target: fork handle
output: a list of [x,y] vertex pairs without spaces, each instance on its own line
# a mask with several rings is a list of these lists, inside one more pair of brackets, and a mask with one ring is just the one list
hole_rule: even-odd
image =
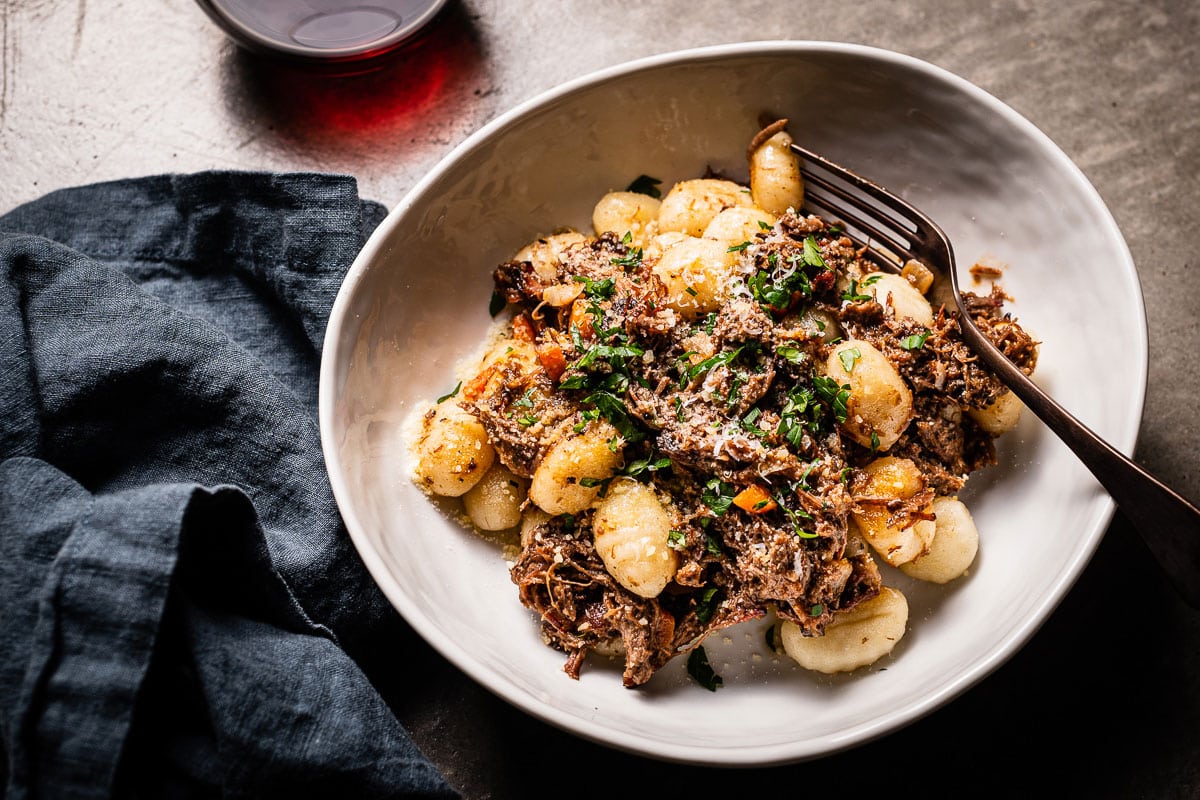
[[1101,438],[1057,403],[988,342],[973,324],[962,325],[964,336],[974,351],[984,357],[992,371],[1066,444],[1094,475],[1137,530],[1179,594],[1194,608],[1200,608],[1200,510]]

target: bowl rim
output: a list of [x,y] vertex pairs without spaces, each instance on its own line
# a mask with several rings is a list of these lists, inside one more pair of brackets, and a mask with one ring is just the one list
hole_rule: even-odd
[[818,744],[800,746],[790,743],[743,748],[719,748],[650,742],[636,735],[614,737],[612,731],[580,718],[563,718],[546,702],[530,696],[494,676],[457,642],[442,634],[409,601],[370,542],[354,509],[342,499],[350,496],[332,432],[336,374],[334,360],[339,332],[347,322],[349,299],[401,219],[445,173],[478,148],[534,110],[605,81],[659,68],[756,55],[794,55],[828,53],[877,60],[925,75],[967,95],[1029,136],[1071,179],[1118,248],[1113,255],[1135,289],[1131,298],[1140,320],[1133,345],[1140,387],[1128,410],[1128,433],[1108,440],[1124,454],[1131,455],[1136,445],[1145,401],[1148,372],[1147,328],[1144,301],[1131,252],[1109,208],[1080,168],[1038,127],[992,94],[948,70],[917,57],[872,45],[812,40],[761,40],[694,47],[654,54],[592,71],[542,91],[503,112],[455,146],[399,200],[369,238],[347,273],[333,304],[323,345],[319,384],[319,419],[321,440],[331,484],[351,537],[367,569],[392,604],[431,646],[476,682],[524,712],[562,730],[614,749],[670,762],[738,767],[794,763],[825,757],[866,744],[901,729],[954,700],[995,671],[1026,645],[1059,605],[1092,558],[1116,511],[1115,503],[1105,493],[1096,522],[1054,582],[1027,615],[993,649],[931,693],[889,713],[844,730]]

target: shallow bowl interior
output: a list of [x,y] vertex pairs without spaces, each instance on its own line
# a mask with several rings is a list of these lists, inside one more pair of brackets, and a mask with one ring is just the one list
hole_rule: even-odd
[[1029,414],[999,445],[999,464],[974,476],[963,495],[981,531],[981,553],[970,575],[946,587],[914,584],[893,570],[884,579],[907,593],[911,609],[909,631],[890,657],[852,676],[816,677],[766,649],[763,623],[748,623],[710,638],[706,650],[726,685],[712,695],[689,681],[682,663],[672,664],[640,691],[622,689],[619,666],[592,658],[577,683],[562,673],[563,655],[541,644],[535,617],[520,605],[499,546],[459,526],[410,483],[404,424],[414,407],[452,389],[458,361],[475,350],[488,324],[492,268],[533,238],[567,224],[589,230],[591,207],[601,195],[647,173],[669,184],[713,170],[744,177],[744,151],[762,112],[789,117],[791,132],[806,145],[907,196],[941,224],[955,244],[962,274],[977,259],[1000,261],[1016,317],[1043,342],[1037,378],[1063,405],[1126,453],[1134,446],[1144,397],[1146,366],[1145,318],[1134,266],[1112,217],[1083,175],[1051,141],[1008,107],[960,78],[913,58],[856,45],[764,42],[714,47],[655,57],[582,78],[512,110],[463,143],[397,205],[369,242],[344,282],[328,330],[321,375],[321,428],[331,480],[350,533],[374,579],[412,626],[448,659],[486,687],[527,712],[581,736],[629,751],[680,762],[744,765],[799,761],[847,748],[897,729],[955,697],[1009,658],[1052,612],[1091,557],[1113,512],[1113,503],[1069,452]]

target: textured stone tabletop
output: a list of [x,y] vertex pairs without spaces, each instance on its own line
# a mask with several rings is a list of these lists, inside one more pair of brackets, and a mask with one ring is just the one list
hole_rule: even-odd
[[[1067,153],[1096,187],[1126,238],[1138,269],[1148,321],[1150,374],[1136,459],[1192,500],[1199,500],[1200,275],[1200,4],[1192,0],[1029,0],[983,3],[972,0],[862,0],[858,3],[563,0],[559,2],[451,1],[422,37],[380,71],[351,78],[312,76],[238,51],[191,0],[0,0],[0,212],[57,188],[106,179],[213,168],[333,171],[357,176],[361,194],[392,207],[426,171],[476,127],[557,83],[633,58],[700,45],[766,39],[847,41],[893,49],[946,68],[988,91],[1034,123]],[[1200,615],[1176,598],[1126,519],[1118,512],[1093,562],[1056,612],[1020,653],[950,705],[885,738],[821,761],[759,770],[720,770],[652,762],[575,739],[515,710],[477,685],[412,635],[396,665],[396,711],[424,750],[468,798],[515,798],[539,795],[709,797],[735,790],[742,796],[857,796],[1167,798],[1200,798]]]

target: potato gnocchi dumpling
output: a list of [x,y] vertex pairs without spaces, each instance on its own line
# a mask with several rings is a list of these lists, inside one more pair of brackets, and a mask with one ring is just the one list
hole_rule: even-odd
[[595,546],[608,571],[622,586],[642,597],[657,597],[674,577],[678,564],[678,557],[669,545],[671,518],[652,489],[645,484],[627,478],[614,481],[603,498],[597,501],[592,523]]
[[906,632],[909,612],[907,600],[899,590],[883,586],[878,595],[836,615],[820,636],[806,636],[794,622],[784,621],[781,626],[780,636],[785,652],[803,668],[829,674],[849,672],[874,663],[891,652]]
[[594,232],[598,235],[611,231],[621,237],[628,233],[634,246],[644,247],[657,231],[657,221],[661,204],[660,200],[645,194],[629,191],[619,191],[605,194],[594,208],[592,217]]
[[849,339],[835,345],[826,362],[826,374],[840,385],[849,386],[848,412],[844,427],[847,433],[860,445],[884,452],[892,447],[907,427],[913,416],[913,403],[912,392],[891,361],[873,345],[863,340]]
[[611,478],[622,461],[623,444],[617,430],[606,421],[597,420],[588,424],[581,432],[565,432],[551,447],[534,472],[529,489],[529,499],[541,509],[553,515],[578,513],[589,507],[599,494],[603,481]]
[[995,438],[1015,428],[1019,422],[1024,406],[1023,402],[1010,390],[999,395],[989,404],[981,408],[967,408],[967,414],[987,432]]
[[[668,185],[645,176],[595,199],[589,234],[567,229],[531,241],[493,270],[494,298],[504,302],[485,353],[452,396],[426,412],[414,443],[415,482],[431,495],[460,499],[464,519],[481,532],[508,531],[504,554],[519,601],[540,618],[542,641],[563,652],[565,674],[577,679],[590,652],[620,661],[624,686],[637,688],[683,652],[696,681],[714,691],[719,682],[698,668],[707,636],[728,626],[773,614],[783,652],[807,669],[824,673],[853,672],[890,654],[909,626],[908,602],[889,576],[944,585],[968,573],[977,558],[981,536],[958,494],[970,473],[994,462],[993,440],[1016,426],[1022,405],[994,376],[969,361],[955,310],[931,304],[932,270],[915,260],[885,273],[840,226],[804,211],[805,184],[784,119],[750,138],[744,173],[688,177]],[[1021,370],[1034,371],[1037,345],[993,296],[973,308]]]
[[725,209],[717,214],[704,229],[701,238],[714,240],[725,246],[726,250],[754,241],[759,234],[772,229],[776,221],[775,216],[758,208],[738,206]]
[[526,496],[528,481],[515,475],[512,471],[499,462],[495,462],[479,481],[463,495],[464,507],[473,524],[481,530],[490,531],[503,531],[517,526],[522,520],[521,508]]
[[678,231],[693,237],[701,237],[705,229],[717,214],[728,208],[741,206],[752,207],[753,203],[749,189],[732,181],[712,178],[680,181],[672,187],[662,201],[658,218],[658,227],[661,232]]
[[530,261],[537,276],[545,282],[551,282],[555,280],[559,266],[561,265],[564,253],[570,246],[586,242],[588,238],[578,231],[569,230],[536,239],[525,246],[515,254],[514,261]]
[[716,310],[725,298],[734,259],[726,246],[718,241],[688,236],[668,246],[652,270],[667,289],[667,305],[687,318],[693,318]]
[[912,578],[942,584],[947,583],[964,575],[974,561],[978,550],[979,536],[973,519],[965,504],[956,498],[938,497],[932,502],[932,511],[935,516],[933,536],[926,552],[899,566],[901,570]]
[[429,490],[436,494],[451,497],[459,497],[472,488],[494,464],[495,451],[482,424],[456,402],[449,400],[436,405],[427,415],[423,435],[417,445],[418,456],[417,473],[420,482]]
[[896,506],[917,496],[926,488],[925,478],[914,462],[907,458],[882,457],[866,465],[862,472],[864,477],[857,489],[860,501],[851,515],[868,544],[891,566],[900,566],[926,553],[935,535],[935,525],[931,520],[923,518],[913,520],[908,516],[902,516],[897,520]]
[[897,317],[903,319],[910,319],[929,328],[933,323],[933,311],[928,299],[900,274],[876,272],[867,274],[860,283],[863,292],[870,295],[884,307],[892,309]]
[[749,161],[751,194],[755,205],[771,214],[780,215],[791,209],[801,209],[804,189],[799,157],[789,148],[793,141],[787,131],[778,131],[751,152]]

